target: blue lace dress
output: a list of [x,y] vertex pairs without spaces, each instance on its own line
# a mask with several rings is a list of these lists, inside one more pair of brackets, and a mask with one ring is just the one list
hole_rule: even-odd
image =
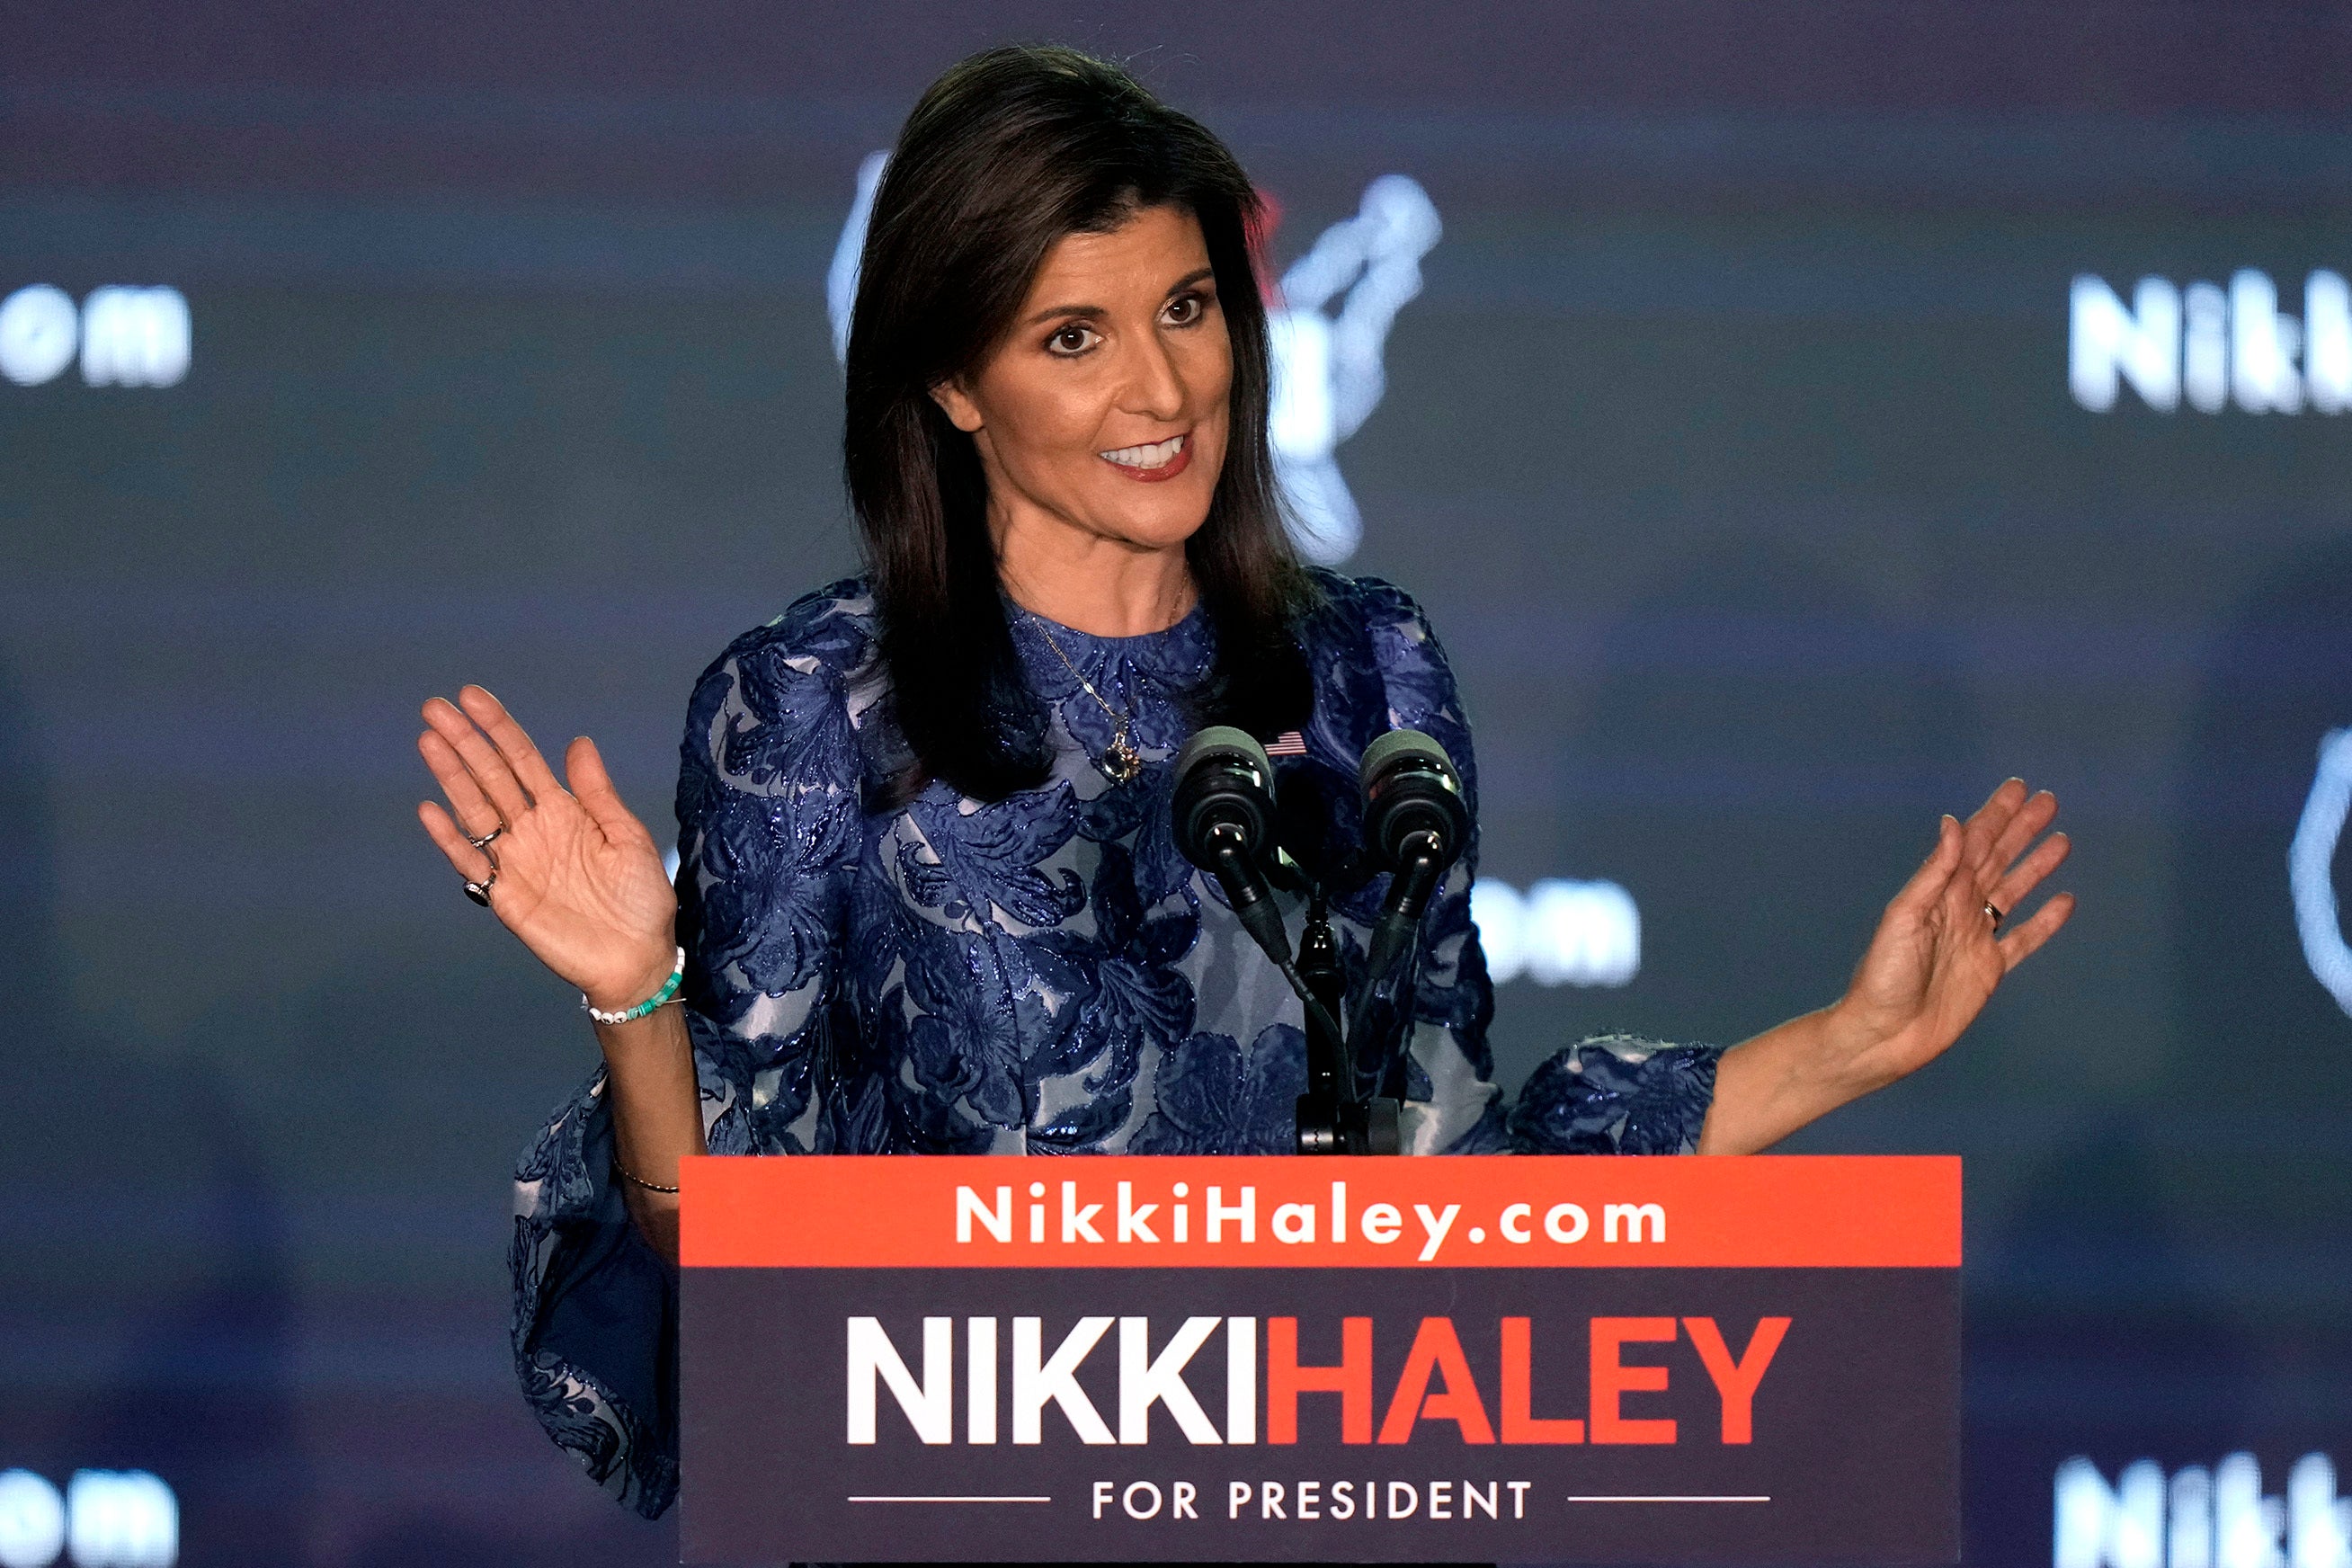
[[[1095,766],[1113,731],[1033,616],[1011,613],[1026,675],[1053,712],[1055,769],[1042,787],[984,805],[937,782],[898,811],[862,806],[900,754],[871,660],[872,598],[854,578],[813,593],[730,647],[700,679],[690,704],[677,799],[685,1014],[695,1052],[708,1147],[712,1153],[1273,1153],[1288,1152],[1305,1074],[1301,1007],[1244,931],[1215,887],[1176,853],[1168,826],[1169,763],[1189,732],[1180,695],[1209,668],[1212,634],[1200,609],[1160,634],[1104,639],[1055,625],[1049,635],[1104,697],[1130,714],[1142,773],[1116,786]],[[677,1490],[674,1279],[632,1226],[616,1187],[601,1069],[547,1125],[518,1168],[513,1346],[525,1394],[549,1433],[625,1504],[652,1518]],[[1498,1093],[1486,1037],[1493,996],[1470,912],[1475,836],[1426,915],[1409,992],[1408,1152],[1670,1153],[1693,1150],[1712,1094],[1717,1050],[1613,1035],[1567,1047],[1536,1071],[1514,1107]],[[1392,584],[1318,573],[1326,601],[1305,628],[1315,696],[1303,756],[1278,764],[1307,772],[1335,843],[1360,838],[1355,762],[1373,737],[1396,726],[1426,731],[1452,752],[1475,810],[1475,760],[1451,670],[1418,605]],[[1386,888],[1384,878],[1333,900],[1334,932],[1358,967]]]

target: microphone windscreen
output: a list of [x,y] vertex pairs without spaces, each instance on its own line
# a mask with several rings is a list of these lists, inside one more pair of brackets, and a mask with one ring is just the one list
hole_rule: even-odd
[[1467,840],[1470,823],[1459,773],[1443,746],[1423,731],[1398,729],[1378,737],[1365,751],[1359,765],[1367,852],[1381,866],[1394,869],[1413,834],[1433,834],[1440,866],[1450,864]]
[[1244,851],[1254,857],[1271,853],[1275,828],[1274,771],[1262,745],[1247,732],[1233,726],[1213,726],[1193,735],[1181,749],[1174,765],[1170,805],[1171,832],[1178,851],[1194,864],[1211,869],[1216,856],[1211,836],[1221,824],[1240,833]]
[[1400,765],[1419,765],[1432,768],[1443,774],[1457,790],[1460,786],[1458,772],[1443,746],[1429,735],[1417,730],[1399,729],[1381,734],[1365,750],[1360,763],[1360,780],[1368,794],[1377,781]]
[[1231,757],[1246,763],[1256,769],[1261,779],[1270,784],[1275,773],[1264,746],[1245,731],[1234,726],[1221,725],[1204,728],[1192,735],[1180,751],[1174,764],[1175,776],[1180,780],[1188,776],[1203,762],[1213,757]]

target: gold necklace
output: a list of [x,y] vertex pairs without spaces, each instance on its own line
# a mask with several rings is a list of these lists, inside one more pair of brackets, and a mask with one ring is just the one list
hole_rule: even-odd
[[1143,763],[1130,739],[1130,715],[1112,706],[1067,657],[1044,619],[1032,612],[1030,616],[1055,652],[1079,684],[1116,724],[1113,738],[1102,754],[1093,763],[1115,786],[1129,784],[1139,774]]

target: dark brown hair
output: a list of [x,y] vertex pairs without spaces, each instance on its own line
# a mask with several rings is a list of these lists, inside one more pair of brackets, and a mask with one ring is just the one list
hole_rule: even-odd
[[1052,767],[1045,710],[1024,681],[1000,595],[982,470],[971,437],[948,421],[929,389],[974,374],[1004,339],[1049,249],[1068,234],[1108,232],[1143,208],[1172,205],[1195,217],[1206,243],[1233,358],[1228,448],[1205,522],[1186,543],[1188,561],[1216,641],[1216,665],[1190,702],[1197,721],[1235,723],[1265,738],[1303,723],[1312,697],[1296,626],[1316,595],[1284,532],[1266,431],[1270,384],[1265,316],[1251,256],[1260,202],[1234,156],[1199,122],[1161,104],[1120,68],[1057,46],[994,48],[960,62],[929,88],[907,121],[876,195],[862,258],[846,356],[845,479],[867,557],[896,722],[912,755],[881,804],[901,803],[936,777],[971,796],[992,800],[1042,783]]

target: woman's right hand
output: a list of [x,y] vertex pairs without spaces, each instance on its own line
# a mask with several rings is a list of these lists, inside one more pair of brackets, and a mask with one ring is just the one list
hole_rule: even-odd
[[[417,814],[425,830],[462,877],[476,883],[492,882],[488,907],[543,963],[604,1010],[625,1009],[656,994],[673,971],[676,899],[655,840],[621,801],[590,739],[573,739],[564,757],[570,790],[558,781],[522,728],[488,689],[468,684],[454,704],[436,696],[424,703],[418,749],[449,803],[421,802]],[[486,851],[471,842],[502,826]]]

